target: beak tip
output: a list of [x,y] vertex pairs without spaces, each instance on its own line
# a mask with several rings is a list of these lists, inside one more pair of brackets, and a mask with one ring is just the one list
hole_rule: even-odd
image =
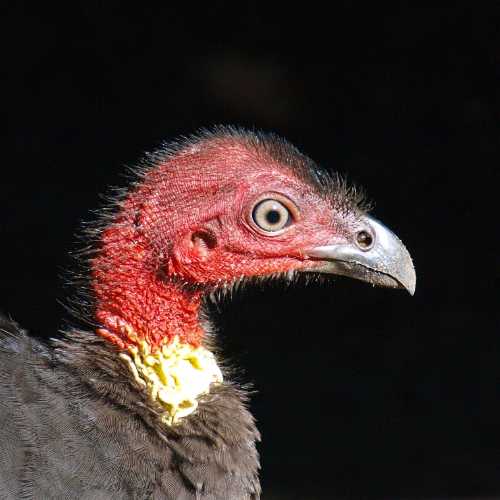
[[409,254],[406,249],[402,246],[402,254],[401,259],[403,263],[402,270],[396,273],[396,279],[399,281],[400,287],[406,289],[411,296],[413,296],[415,292],[416,288],[416,272],[411,258]]
[[405,279],[403,283],[404,288],[408,291],[411,296],[415,295],[416,285],[416,272],[412,261],[410,255],[406,250],[407,257],[409,261],[409,265],[407,268]]

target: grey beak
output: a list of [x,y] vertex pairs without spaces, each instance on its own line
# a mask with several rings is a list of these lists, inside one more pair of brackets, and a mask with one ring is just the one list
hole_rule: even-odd
[[395,234],[374,218],[364,216],[361,222],[361,231],[367,232],[371,240],[371,245],[364,247],[356,242],[351,244],[339,244],[317,247],[307,252],[309,257],[322,261],[322,265],[314,269],[320,272],[342,275],[369,282],[375,285],[396,288],[404,288],[413,296],[416,285],[416,276],[414,267],[409,253],[403,244]]

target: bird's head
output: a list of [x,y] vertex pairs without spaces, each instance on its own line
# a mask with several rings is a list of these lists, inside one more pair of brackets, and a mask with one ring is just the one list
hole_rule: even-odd
[[285,141],[276,137],[229,129],[220,129],[191,138],[148,156],[139,179],[118,202],[115,210],[99,233],[99,246],[90,261],[98,333],[123,350],[119,355],[129,366],[133,376],[165,410],[163,420],[170,425],[197,409],[198,396],[209,392],[212,383],[222,382],[222,375],[212,354],[203,345],[204,329],[199,317],[203,297],[214,291],[231,287],[243,280],[272,276],[290,278],[300,271],[346,275],[380,285],[405,288],[412,294],[415,287],[415,275],[410,256],[398,238],[380,223],[367,216],[354,193],[338,180],[325,174],[310,160]]
[[311,160],[281,138],[229,129],[221,129],[195,137],[148,156],[146,168],[139,181],[121,201],[114,219],[101,235],[101,249],[92,262],[94,285],[98,301],[98,316],[112,340],[127,343],[130,339],[127,329],[155,346],[175,334],[195,344],[202,336],[197,316],[200,298],[218,288],[227,287],[251,277],[282,275],[285,279],[298,272],[316,272],[346,275],[378,285],[405,288],[412,294],[415,287],[415,272],[408,252],[396,236],[381,224],[367,215],[354,191],[346,188],[345,184],[321,171]]

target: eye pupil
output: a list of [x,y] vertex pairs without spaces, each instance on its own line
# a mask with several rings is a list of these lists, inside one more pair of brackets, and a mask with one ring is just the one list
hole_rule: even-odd
[[266,215],[266,219],[269,224],[273,225],[279,223],[281,219],[281,213],[276,210],[269,210]]

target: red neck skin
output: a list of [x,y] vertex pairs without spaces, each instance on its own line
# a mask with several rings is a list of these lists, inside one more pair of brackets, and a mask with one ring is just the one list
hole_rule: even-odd
[[[197,346],[201,343],[203,332],[199,319],[202,291],[193,291],[187,289],[168,276],[168,262],[164,262],[161,253],[151,251],[151,246],[130,215],[131,210],[123,210],[113,224],[103,231],[101,238],[102,247],[99,253],[91,262],[93,288],[97,299],[96,318],[102,326],[96,332],[122,349],[128,349],[137,345],[144,340],[153,352],[177,336],[180,342]],[[131,208],[135,204],[131,199],[124,203]]]

